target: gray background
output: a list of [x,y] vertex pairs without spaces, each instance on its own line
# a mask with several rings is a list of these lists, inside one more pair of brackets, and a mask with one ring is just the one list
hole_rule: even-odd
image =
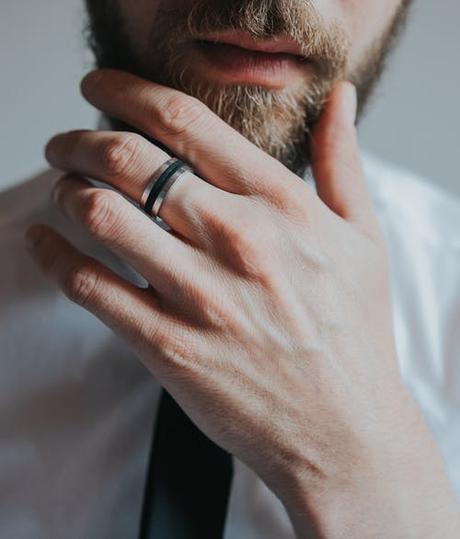
[[[82,0],[47,0],[42,2],[26,0],[0,0],[0,117],[1,127],[0,152],[0,190],[13,185],[46,165],[42,155],[42,149],[47,139],[56,132],[77,128],[94,128],[97,114],[79,97],[78,84],[82,74],[91,68],[91,57],[85,49],[82,37],[83,19]],[[460,196],[460,179],[457,169],[459,146],[460,107],[458,101],[460,82],[460,32],[457,25],[460,20],[460,2],[456,0],[417,0],[409,27],[376,95],[361,129],[362,146],[385,158],[418,172]]]

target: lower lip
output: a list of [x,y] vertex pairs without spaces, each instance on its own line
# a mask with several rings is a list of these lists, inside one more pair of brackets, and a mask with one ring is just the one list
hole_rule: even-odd
[[[219,80],[226,83],[259,85],[274,89],[281,89],[306,76],[308,72],[309,63],[305,60],[292,54],[284,53],[269,53],[251,50],[228,44],[207,42],[197,42],[195,47],[205,65],[205,76]],[[198,65],[193,69],[199,69]]]

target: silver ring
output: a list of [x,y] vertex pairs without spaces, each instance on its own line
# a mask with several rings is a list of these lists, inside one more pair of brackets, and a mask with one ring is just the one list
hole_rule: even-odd
[[193,170],[189,166],[185,165],[177,170],[169,179],[162,190],[160,192],[154,203],[152,211],[152,215],[157,219],[161,219],[159,216],[159,212],[168,192],[174,184],[177,181],[185,175],[189,173],[193,173]]
[[167,169],[172,164],[177,161],[177,158],[170,158],[157,169],[152,175],[150,179],[145,188],[141,197],[141,207],[145,207],[146,203],[147,203],[148,197],[152,189],[156,182],[159,178]]

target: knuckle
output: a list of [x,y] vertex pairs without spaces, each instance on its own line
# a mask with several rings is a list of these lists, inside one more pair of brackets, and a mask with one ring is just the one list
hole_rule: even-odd
[[64,282],[63,288],[66,295],[70,300],[83,306],[89,305],[98,286],[98,279],[97,274],[92,266],[88,264],[82,264],[71,269],[67,275]]
[[276,186],[265,195],[268,199],[268,207],[276,213],[273,217],[279,216],[290,217],[301,220],[310,214],[312,203],[312,196],[308,186],[303,182],[298,182],[298,184],[292,184]]
[[161,352],[165,345],[165,341],[164,336],[161,330],[161,327],[157,320],[150,320],[146,321],[142,320],[137,329],[136,339],[140,341],[145,341],[148,347],[154,346]]
[[169,330],[157,339],[157,345],[164,357],[165,361],[162,366],[167,372],[168,377],[177,381],[184,379],[192,375],[196,370],[198,366],[198,359],[194,351],[194,343],[190,341],[190,337],[185,334],[181,336],[180,331],[174,330]]
[[206,324],[214,329],[223,330],[225,331],[228,327],[230,316],[229,312],[221,296],[215,294],[213,298],[209,298],[202,302],[201,309],[200,309],[206,321]]
[[165,344],[169,361],[176,366],[180,366],[182,371],[186,367],[190,367],[191,363],[191,354],[190,343],[185,342],[180,336],[176,335],[174,337],[170,337],[166,346]]
[[239,272],[248,277],[259,278],[264,275],[269,264],[269,259],[271,255],[271,248],[268,244],[267,235],[256,228],[255,225],[251,227],[245,227],[240,223],[233,223],[226,226],[223,235],[223,239],[229,250],[233,264]]
[[97,189],[88,196],[82,219],[84,225],[93,236],[105,239],[109,236],[116,226],[117,214],[113,209],[116,202],[117,196],[114,192],[106,190],[101,190]]
[[131,169],[140,151],[140,140],[134,135],[123,135],[111,138],[111,139],[103,144],[101,153],[104,170],[111,177],[125,176]]
[[209,237],[208,241],[213,245],[219,256],[223,256],[224,262],[232,267],[237,273],[245,278],[264,282],[270,279],[270,270],[277,252],[273,247],[273,233],[279,234],[276,228],[272,229],[272,222],[264,204],[256,205],[246,200],[245,202],[225,209],[218,214],[212,207],[202,212],[201,216],[203,229]]
[[160,113],[160,121],[164,129],[175,135],[180,135],[188,130],[200,120],[204,112],[205,106],[197,99],[193,97],[180,94],[177,94],[170,98]]

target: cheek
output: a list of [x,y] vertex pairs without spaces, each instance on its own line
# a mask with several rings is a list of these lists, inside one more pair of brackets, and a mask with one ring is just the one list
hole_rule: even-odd
[[118,8],[124,22],[126,30],[132,44],[137,51],[145,50],[148,40],[149,35],[154,24],[157,13],[162,4],[172,1],[170,0],[137,0],[134,2],[128,2],[124,0],[118,0]]
[[358,66],[374,42],[383,36],[397,12],[402,2],[401,0],[341,0],[343,17],[346,19],[346,26],[350,33],[352,45],[350,53],[349,65],[350,71]]
[[162,10],[174,9],[183,7],[189,9],[197,0],[137,0],[133,2],[129,2],[125,0],[117,0],[119,11],[125,23],[127,32],[131,41],[136,51],[145,51],[148,44],[148,39],[150,34],[155,27],[155,21],[159,12]]

